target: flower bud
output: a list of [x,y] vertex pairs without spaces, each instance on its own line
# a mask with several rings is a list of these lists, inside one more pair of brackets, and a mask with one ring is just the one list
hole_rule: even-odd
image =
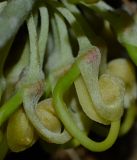
[[130,84],[131,86],[134,81],[135,83],[135,70],[133,66],[128,60],[123,58],[121,58],[113,60],[108,63],[107,72],[108,73],[114,76],[120,77],[123,80],[125,84],[130,86]]
[[10,118],[8,122],[7,129],[7,142],[10,149],[14,152],[19,152],[24,150],[30,147],[34,144],[37,139],[37,137],[35,131],[33,127],[29,121],[23,109],[24,108],[19,108]]
[[36,108],[36,112],[40,120],[46,128],[50,130],[50,131],[57,132],[61,132],[61,124],[59,120],[56,115],[55,111],[53,107],[53,102],[51,98],[49,99],[44,100],[39,103],[38,104]]
[[124,103],[124,107],[127,108],[133,103],[134,103],[134,102],[137,97],[137,86],[136,82],[135,71],[134,67],[128,60],[123,58],[121,58],[113,60],[108,63],[107,73],[108,73],[114,76],[121,78],[125,84],[126,92],[125,90]]

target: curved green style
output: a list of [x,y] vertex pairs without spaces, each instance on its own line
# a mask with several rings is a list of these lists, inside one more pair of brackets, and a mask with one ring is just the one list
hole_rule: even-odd
[[136,116],[137,112],[136,108],[136,104],[134,104],[128,108],[127,111],[127,112],[123,121],[120,128],[119,136],[123,136],[123,135],[127,134],[132,127],[135,121]]
[[17,108],[21,105],[22,101],[22,92],[20,90],[16,93],[14,94],[16,95],[12,96],[6,103],[5,102],[3,106],[1,106],[0,111],[0,125],[1,127],[3,123],[10,117],[12,113],[14,113]]
[[79,76],[80,72],[76,64],[76,62],[72,67],[68,72],[68,73],[61,78],[58,82],[53,92],[53,98],[56,112],[64,125],[67,129],[70,134],[79,141],[81,145],[92,151],[98,152],[107,150],[109,148],[113,145],[118,136],[119,131],[120,127],[120,120],[119,120],[112,122],[111,123],[110,131],[109,132],[107,137],[104,141],[100,142],[96,142],[92,140],[74,124],[70,115],[69,116],[69,112],[65,103],[63,100],[63,96],[65,92],[73,83],[75,79]]
[[137,64],[137,46],[135,46],[131,44],[129,44],[123,43],[123,45],[126,49],[127,50],[130,57],[135,64],[136,66]]

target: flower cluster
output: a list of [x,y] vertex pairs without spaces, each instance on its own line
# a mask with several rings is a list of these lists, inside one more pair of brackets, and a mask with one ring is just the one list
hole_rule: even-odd
[[[56,144],[58,148],[72,148],[81,145],[90,150],[96,152],[104,151],[110,148],[115,142],[118,137],[127,133],[130,129],[135,121],[136,113],[137,85],[135,74],[135,65],[137,65],[137,38],[136,34],[137,22],[136,14],[132,15],[125,10],[116,10],[101,0],[28,0],[12,0],[10,1],[4,1],[0,2],[0,95],[0,147],[0,157],[4,157],[9,149],[14,152],[20,152],[32,146],[37,140],[41,139],[46,147]],[[100,142],[92,140],[91,131],[101,136],[105,136],[104,140]],[[114,55],[113,46],[117,46],[116,52]]]

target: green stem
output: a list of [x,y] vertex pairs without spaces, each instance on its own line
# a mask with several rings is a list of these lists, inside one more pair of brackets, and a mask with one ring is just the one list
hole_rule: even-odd
[[13,113],[14,113],[17,108],[21,105],[22,101],[22,91],[19,90],[19,91],[15,93],[15,95],[10,98],[6,103],[3,103],[5,104],[1,106],[0,111],[0,126],[2,126],[2,125],[12,114]]
[[129,55],[133,62],[137,65],[137,46],[130,44],[124,43],[122,44],[127,50]]
[[62,77],[58,82],[53,92],[53,96],[54,100],[55,109],[59,117],[64,125],[67,129],[70,134],[75,138],[85,147],[90,150],[98,152],[100,151],[104,151],[112,146],[116,140],[116,139],[118,136],[119,131],[120,127],[120,120],[119,120],[112,122],[111,123],[110,131],[109,132],[107,137],[104,141],[100,142],[96,142],[87,137],[87,135],[78,128],[73,122],[66,105],[63,100],[63,96],[67,89],[73,84],[74,80],[78,77],[80,73],[78,68],[76,64],[74,64],[67,74]]
[[124,120],[121,125],[119,135],[122,136],[126,134],[126,132],[127,134],[129,130],[130,130],[134,123],[135,122],[136,114],[137,110],[136,112],[136,106],[134,103],[132,107],[131,105],[127,110],[127,112],[125,116]]

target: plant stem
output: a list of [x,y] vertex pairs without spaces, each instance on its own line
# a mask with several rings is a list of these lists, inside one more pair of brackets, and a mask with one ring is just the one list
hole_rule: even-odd
[[22,101],[22,93],[19,89],[19,91],[14,94],[16,95],[14,95],[5,103],[0,108],[0,126],[2,126],[2,125],[9,117],[10,115],[11,117],[12,113],[14,113],[15,110],[21,105]]
[[127,110],[127,112],[125,116],[124,120],[121,125],[119,135],[122,136],[126,134],[127,132],[128,134],[128,132],[131,128],[133,125],[135,121],[136,115],[136,104],[132,104],[132,106],[130,106]]

